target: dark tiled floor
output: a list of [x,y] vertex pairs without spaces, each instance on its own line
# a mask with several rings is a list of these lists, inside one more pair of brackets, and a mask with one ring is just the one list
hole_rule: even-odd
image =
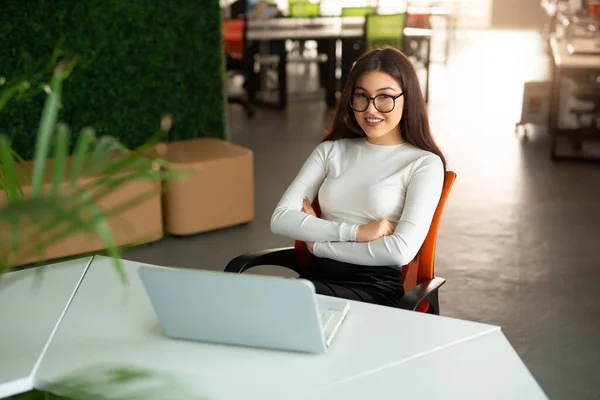
[[[537,32],[518,31],[461,32],[449,65],[435,64],[432,70],[430,112],[432,127],[458,177],[440,229],[437,252],[437,274],[449,279],[441,292],[442,314],[449,316],[499,325],[551,399],[591,399],[600,397],[600,346],[598,342],[600,327],[600,298],[594,284],[600,280],[600,264],[597,251],[600,228],[600,167],[592,165],[554,164],[549,161],[547,136],[540,128],[526,142],[514,135],[514,125],[520,118],[523,81],[547,79],[549,65]],[[248,120],[236,106],[230,107],[230,139],[255,151],[256,220],[247,225],[185,238],[169,238],[128,252],[125,258],[152,263],[192,268],[221,269],[234,256],[248,251],[290,245],[290,239],[271,235],[268,221],[278,200],[320,138],[329,115],[322,102],[295,102],[284,112],[259,110],[256,119]]]

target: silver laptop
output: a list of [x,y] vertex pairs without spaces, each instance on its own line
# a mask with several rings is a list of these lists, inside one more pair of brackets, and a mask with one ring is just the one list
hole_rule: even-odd
[[317,295],[312,282],[302,279],[293,279],[250,274],[238,274],[200,270],[144,266],[139,266],[138,272],[165,334],[171,338],[312,353],[325,353],[332,340],[349,311],[350,305],[347,300]]

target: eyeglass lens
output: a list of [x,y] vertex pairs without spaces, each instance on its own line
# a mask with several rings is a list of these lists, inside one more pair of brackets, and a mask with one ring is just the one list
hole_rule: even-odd
[[[377,110],[384,113],[392,111],[395,105],[395,101],[393,97],[386,95],[379,95],[374,97],[374,105]],[[355,111],[360,112],[366,111],[369,106],[370,99],[363,95],[353,95],[352,100],[352,107]]]

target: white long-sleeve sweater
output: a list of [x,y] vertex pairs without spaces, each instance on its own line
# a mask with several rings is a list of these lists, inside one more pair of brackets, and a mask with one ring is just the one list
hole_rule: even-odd
[[[322,142],[311,154],[285,193],[274,211],[271,221],[271,232],[302,241],[314,242],[313,252],[317,256],[362,265],[405,265],[415,257],[426,236],[441,194],[444,178],[444,172],[441,159],[433,153],[419,149],[407,143],[386,146],[373,144],[362,138]],[[359,225],[368,223],[384,218],[395,224],[394,234],[370,242],[356,243],[356,232]],[[312,202],[318,194],[322,214],[320,219],[302,212],[302,200],[306,197]]]

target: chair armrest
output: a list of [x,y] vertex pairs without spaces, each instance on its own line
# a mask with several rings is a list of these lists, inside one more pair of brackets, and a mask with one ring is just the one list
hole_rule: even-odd
[[284,267],[300,273],[296,260],[296,255],[294,247],[285,247],[287,248],[270,249],[254,252],[247,253],[239,256],[230,261],[225,268],[225,272],[241,273],[253,267],[263,265],[274,265]]
[[400,302],[400,308],[413,311],[417,308],[418,304],[422,302],[423,300],[433,298],[433,297],[437,298],[437,290],[447,281],[443,278],[435,277],[433,279],[422,282],[406,293],[402,298]]

